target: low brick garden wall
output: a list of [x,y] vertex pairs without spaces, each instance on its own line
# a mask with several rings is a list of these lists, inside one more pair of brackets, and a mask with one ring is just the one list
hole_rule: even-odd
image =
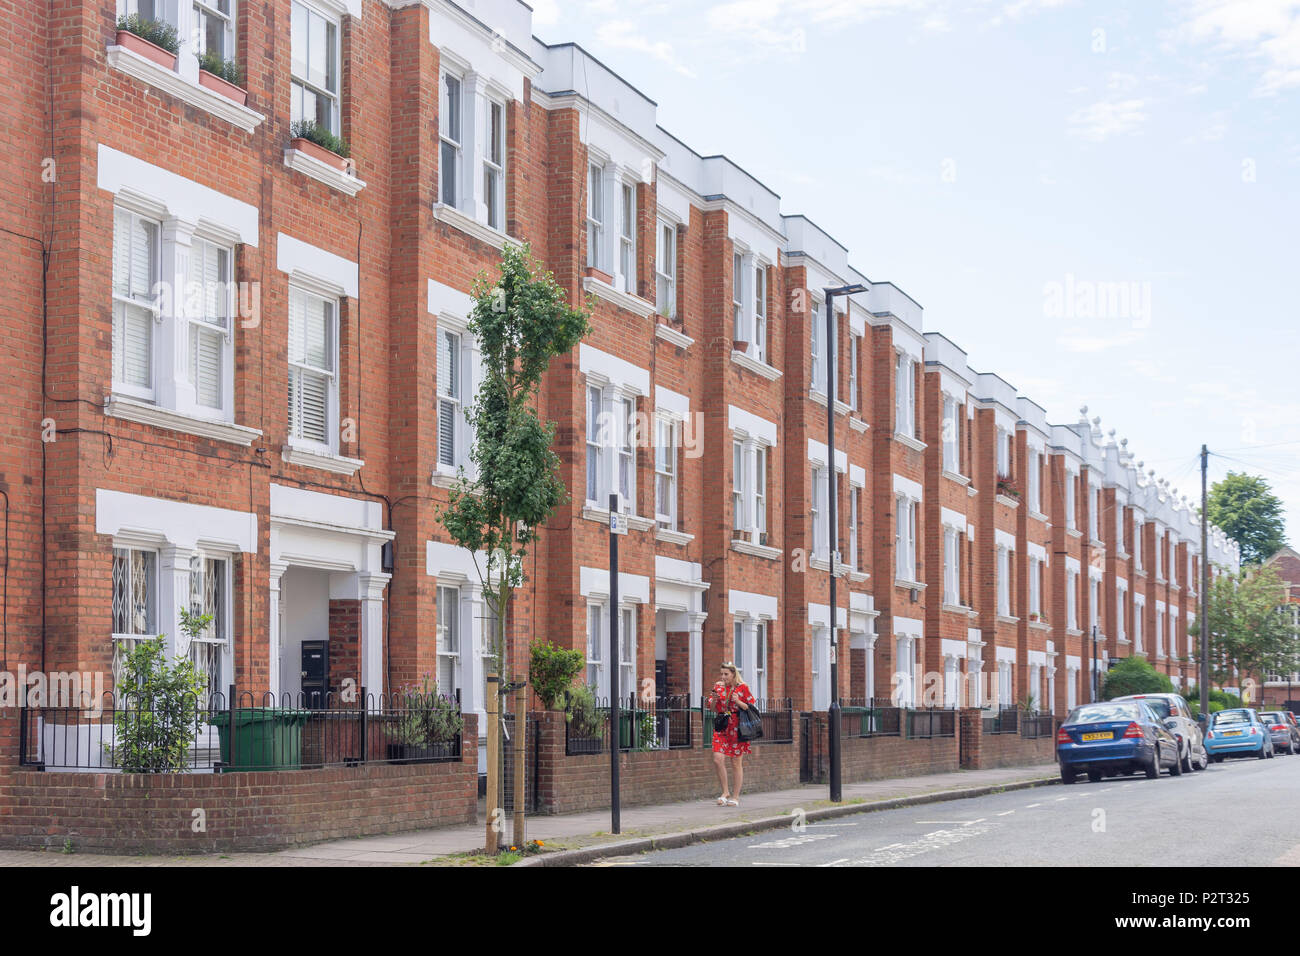
[[329,840],[473,823],[477,812],[477,731],[475,714],[466,714],[461,761],[450,763],[397,765],[369,764],[355,767],[271,772],[164,774],[69,773],[0,768],[0,846],[12,848],[62,847],[67,839],[77,851],[111,853],[179,854],[271,850]]
[[[564,715],[558,711],[539,714],[536,812],[550,815],[608,808],[610,788],[610,758],[608,753],[566,756]],[[620,753],[620,805],[629,807],[716,797],[719,790],[710,748],[702,745],[702,732],[697,732],[692,749]],[[764,743],[753,745],[751,755],[744,759],[743,793],[790,788],[799,784],[798,719],[795,720],[795,743]]]
[[1045,737],[1034,739],[1022,737],[1017,734],[983,735],[981,746],[981,767],[987,769],[1048,763],[1055,761],[1055,742],[1053,737]]

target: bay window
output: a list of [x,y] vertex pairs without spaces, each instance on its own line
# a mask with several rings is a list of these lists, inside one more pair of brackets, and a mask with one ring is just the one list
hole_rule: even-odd
[[139,549],[114,548],[112,570],[112,611],[113,673],[115,688],[120,681],[125,658],[143,640],[156,638],[159,634],[157,608],[158,581],[157,572],[157,552]]
[[732,468],[733,476],[732,496],[733,514],[733,530],[737,532],[743,531],[746,527],[745,504],[744,446],[741,441],[735,440],[733,444]]
[[336,135],[340,134],[339,111],[339,78],[340,74],[339,23],[316,8],[298,0],[293,0],[291,14],[291,122],[312,121],[320,128]]
[[1142,544],[1144,522],[1135,515],[1133,524],[1132,545],[1132,549],[1135,567],[1137,571],[1143,571]]
[[1042,617],[1042,603],[1041,599],[1042,585],[1042,561],[1036,556],[1031,555],[1029,559],[1029,612],[1033,620],[1035,615],[1040,621]]
[[1009,478],[1011,474],[1010,453],[1010,433],[999,426],[996,430],[996,459],[997,477],[1002,478]]
[[440,140],[439,167],[440,183],[439,196],[442,203],[454,207],[458,206],[460,194],[459,181],[462,150],[461,114],[462,110],[462,89],[460,77],[444,71],[440,87],[439,134]]
[[[605,650],[609,640],[609,602],[590,602],[587,611],[587,685],[594,695],[608,699],[611,693],[610,676]],[[619,606],[618,662],[619,696],[622,701],[636,692],[636,652],[637,642],[635,609],[630,606]]]
[[208,623],[193,636],[188,649],[188,656],[202,680],[208,701],[215,693],[224,693],[233,675],[233,660],[230,630],[230,563],[228,559],[204,557],[196,554],[191,558],[190,592],[190,611],[197,616],[209,616]]
[[1133,624],[1133,642],[1134,654],[1143,654],[1143,620],[1145,612],[1145,607],[1144,602],[1135,601]]

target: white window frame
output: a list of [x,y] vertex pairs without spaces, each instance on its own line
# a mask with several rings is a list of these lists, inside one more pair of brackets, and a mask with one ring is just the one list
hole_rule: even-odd
[[960,474],[960,459],[959,455],[960,439],[960,419],[959,412],[960,406],[954,396],[944,393],[942,419],[940,423],[942,443],[943,469],[954,474]]
[[203,18],[207,17],[219,24],[221,48],[214,52],[224,60],[235,59],[235,25],[237,10],[236,0],[230,0],[228,13],[218,7],[219,0],[192,0],[192,21],[195,40],[195,54],[201,57],[209,49],[207,35],[203,28]]
[[[481,159],[481,167],[483,171],[483,199],[485,206],[485,220],[488,227],[505,232],[508,116],[508,104],[500,98],[488,96],[486,100],[486,113],[487,127],[484,138],[484,154]],[[494,142],[499,148],[498,155],[493,155]],[[493,119],[494,112],[498,112],[497,119]]]
[[844,562],[851,571],[859,571],[858,551],[859,545],[858,524],[860,513],[861,486],[850,483],[849,492],[848,560]]
[[768,443],[737,428],[732,435],[732,540],[747,540],[756,545],[765,546],[768,527],[768,482],[770,478],[771,466]]
[[607,649],[608,613],[608,605],[588,600],[587,607],[587,638],[585,679],[588,687],[597,698],[608,698],[609,690],[608,674],[605,665],[605,653]]
[[899,580],[910,583],[916,582],[917,530],[917,518],[919,502],[905,495],[896,494],[895,531],[896,553],[896,576]]
[[[464,699],[462,660],[464,629],[461,623],[461,589],[453,585],[438,584],[436,595],[437,612],[435,646],[437,661],[435,668],[435,677],[440,695],[455,698],[457,690]],[[451,687],[444,686],[441,679],[444,658],[450,667]],[[490,634],[483,644],[485,648],[491,645]],[[443,616],[451,617],[450,622]]]
[[915,438],[916,424],[915,401],[915,360],[906,352],[898,351],[895,368],[896,385],[895,408],[895,432],[906,437]]
[[593,157],[588,160],[587,185],[586,222],[587,249],[586,258],[586,266],[604,272],[608,272],[605,260],[607,254],[604,248],[605,242],[605,213],[606,167],[604,162]]
[[1030,554],[1028,574],[1029,580],[1029,606],[1028,611],[1031,616],[1036,614],[1042,619],[1041,587],[1042,561],[1035,555]]
[[1042,514],[1041,497],[1041,455],[1035,447],[1027,446],[1027,466],[1026,479],[1029,511]]
[[1135,595],[1134,612],[1133,643],[1133,654],[1142,654],[1144,650],[1143,639],[1143,619],[1145,611],[1145,601],[1138,601]]
[[301,362],[295,362],[292,357],[292,343],[290,343],[287,361],[289,370],[290,390],[294,389],[294,372],[325,377],[328,381],[326,398],[325,441],[320,441],[300,433],[300,422],[296,424],[292,396],[288,416],[288,444],[292,447],[319,450],[331,455],[337,454],[339,437],[338,430],[339,380],[340,376],[339,361],[339,299],[302,287],[291,282],[289,291],[290,299],[296,296],[307,296],[324,302],[328,310],[331,367],[329,371]]
[[[663,530],[678,531],[679,446],[678,429],[680,424],[677,419],[658,415],[655,420],[656,437],[655,450],[655,514],[657,526]],[[660,506],[666,499],[667,507],[664,511]]]
[[[112,552],[113,568],[109,582],[115,582],[117,572],[114,567],[119,560],[125,561],[125,575],[124,594],[129,597],[134,595],[136,574],[134,554],[147,555],[149,567],[139,570],[147,575],[144,586],[146,595],[144,608],[123,608],[122,613],[130,616],[130,630],[119,630],[116,626],[119,614],[117,606],[112,607],[111,628],[114,690],[120,679],[123,659],[143,640],[155,638],[160,634],[159,579],[160,555],[156,549],[136,547],[114,547]],[[141,622],[135,620],[143,613],[145,619]],[[111,590],[116,591],[116,584],[112,583]]]
[[[202,250],[207,247],[220,258],[224,256],[225,268],[213,283],[209,284],[206,276],[196,277],[202,288],[202,305],[198,315],[187,315],[188,332],[186,336],[187,372],[194,394],[194,406],[203,413],[219,417],[223,420],[233,420],[233,333],[235,310],[235,292],[234,273],[235,251],[233,247],[198,234],[191,238],[190,264],[200,262]],[[201,401],[197,349],[202,337],[216,337],[218,341],[218,400],[216,405],[205,404]],[[188,285],[194,285],[195,277],[191,276]]]
[[850,330],[850,356],[848,376],[849,402],[850,411],[858,411],[859,407],[858,386],[860,353],[861,349],[860,336]]
[[1010,584],[1011,568],[1010,549],[1000,545],[996,550],[996,562],[995,567],[997,603],[997,614],[1004,617],[1011,617],[1011,597]]
[[[453,208],[459,208],[462,202],[462,185],[465,150],[465,114],[464,75],[445,66],[440,70],[439,83],[439,181],[438,202]],[[448,169],[447,156],[449,152],[453,158],[452,169]],[[452,82],[456,85],[454,92],[448,88]],[[456,129],[452,129],[453,111]]]
[[820,313],[819,304],[810,295],[808,301],[808,314],[810,321],[810,347],[812,363],[811,372],[811,386],[813,391],[825,395],[827,390],[827,363],[825,338],[826,334],[824,318]]
[[[114,235],[117,230],[118,215],[128,217],[129,249],[126,254],[127,286],[119,290],[115,276],[110,283],[113,313],[112,345],[113,391],[153,403],[157,394],[159,329],[164,319],[158,292],[163,256],[162,225],[158,220],[121,205],[114,205]],[[125,354],[118,351],[125,344],[127,309],[147,312],[145,320],[149,335],[146,363],[148,384],[128,382],[119,373],[119,366],[124,368]],[[138,255],[135,238],[138,224],[151,231],[153,245],[147,289],[136,289],[131,275]],[[115,237],[110,268],[115,274],[119,252]],[[122,309],[122,322],[119,332],[118,310]]]
[[[212,614],[212,622],[193,638],[183,652],[195,666],[198,672],[207,676],[209,700],[212,695],[225,692],[233,671],[233,642],[232,633],[233,611],[233,562],[229,554],[210,554],[199,551],[191,554],[190,609],[195,615]],[[214,569],[220,569],[222,581],[221,591],[214,601],[209,602],[207,591]],[[215,673],[209,671],[206,662],[200,660],[202,647],[211,647],[215,658]]]
[[1142,547],[1142,538],[1145,522],[1138,518],[1135,512],[1133,524],[1133,542],[1132,542],[1134,565],[1137,571],[1144,571]]
[[1068,568],[1066,573],[1067,583],[1066,592],[1067,602],[1067,629],[1079,631],[1077,613],[1079,572]]
[[1127,588],[1122,584],[1116,584],[1117,611],[1116,618],[1117,637],[1120,642],[1127,640],[1127,625],[1126,620],[1128,603],[1127,598]]
[[[615,284],[623,291],[631,295],[637,295],[637,234],[638,200],[636,183],[621,179],[618,184],[619,235],[618,240],[618,264],[619,268]],[[626,201],[630,195],[630,211]]]
[[812,534],[812,553],[814,557],[824,560],[829,560],[829,539],[828,482],[826,466],[813,465],[810,473],[811,487],[809,515]]
[[737,249],[732,254],[732,303],[733,337],[736,341],[746,342],[746,351],[752,342],[749,324],[749,314],[746,304],[747,299],[745,275],[746,271],[746,256]]
[[1010,467],[1011,436],[1009,431],[997,426],[995,443],[996,453],[996,465],[998,478],[1011,479]]
[[1066,468],[1065,475],[1065,493],[1066,529],[1071,530],[1077,530],[1076,483],[1079,477],[1073,472]]
[[960,583],[960,570],[961,534],[955,527],[943,526],[944,566],[944,592],[943,603],[952,606],[961,606]]
[[[326,13],[322,8],[302,0],[292,0],[290,29],[291,35],[291,120],[297,111],[298,87],[328,101],[328,130],[335,135],[341,135],[340,109],[343,68],[341,49],[342,26],[339,18]],[[310,78],[293,73],[293,20],[292,11],[294,7],[301,7],[309,18],[314,16],[325,21],[327,29],[332,27],[333,37],[332,49],[328,55],[332,54],[335,67],[335,89],[330,90],[327,85],[316,84]],[[308,19],[307,37],[303,37],[305,43],[311,35],[310,19]],[[316,119],[299,113],[297,119]]]
[[655,261],[656,281],[656,307],[659,314],[669,318],[676,318],[676,257],[677,229],[676,224],[659,217],[656,226],[656,257]]
[[[597,382],[589,376],[585,401],[588,420],[586,435],[588,470],[594,454],[596,465],[596,497],[592,499],[589,479],[584,490],[588,507],[607,511],[610,492],[617,491],[622,495],[621,512],[636,517],[637,471],[637,449],[642,436],[631,436],[630,431],[639,424],[636,407],[637,394],[632,390],[615,385]],[[591,418],[593,390],[600,393],[600,418],[593,429]],[[627,489],[620,488],[621,467],[624,462],[630,462]]]
[[1101,488],[1089,481],[1089,535],[1091,540],[1098,540],[1100,533],[1100,518]]
[[754,259],[752,263],[753,336],[750,345],[749,354],[754,360],[767,364],[767,351],[766,347],[768,331],[767,314],[767,266],[763,261]]
[[753,633],[754,637],[754,661],[752,690],[756,699],[761,701],[766,699],[767,693],[768,619],[759,618],[754,621]]
[[[465,464],[467,458],[464,436],[466,425],[464,414],[464,333],[458,328],[440,322],[437,331],[437,445],[437,465],[439,470],[455,469]],[[451,389],[443,379],[443,352],[448,339],[454,340],[454,352],[450,357]],[[451,446],[449,459],[444,456],[443,435],[448,425]]]

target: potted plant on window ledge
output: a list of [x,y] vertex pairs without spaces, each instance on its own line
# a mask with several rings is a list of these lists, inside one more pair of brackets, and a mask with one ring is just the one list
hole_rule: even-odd
[[352,175],[355,171],[355,165],[350,156],[350,146],[345,140],[329,131],[312,120],[298,120],[291,125],[291,147],[333,167],[344,174]]
[[1014,480],[1007,477],[999,477],[997,481],[997,494],[1006,496],[1018,500],[1021,494]]
[[246,105],[248,93],[242,86],[243,80],[240,69],[234,60],[225,60],[213,51],[205,51],[200,58],[199,64],[200,68],[199,79],[200,85],[212,90],[241,105]]
[[117,22],[116,44],[171,70],[175,69],[179,45],[177,30],[172,24],[140,17],[138,13],[120,16]]

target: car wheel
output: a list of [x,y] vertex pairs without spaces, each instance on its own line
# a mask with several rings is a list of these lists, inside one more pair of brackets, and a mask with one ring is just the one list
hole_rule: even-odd
[[1275,749],[1270,742],[1267,752],[1266,757],[1271,760],[1275,755]]
[[1266,759],[1268,755],[1265,743],[1261,745],[1258,755],[1258,759]]
[[1071,768],[1068,764],[1062,763],[1060,767],[1060,777],[1063,784],[1070,785],[1074,784],[1076,781],[1077,772]]
[[1183,771],[1182,761],[1175,750],[1175,758],[1170,765],[1169,770],[1169,775],[1172,777],[1180,776]]
[[1158,744],[1154,749],[1151,757],[1144,769],[1147,779],[1156,779],[1159,775],[1160,766],[1159,751]]
[[1186,756],[1183,758],[1181,766],[1182,772],[1189,773],[1189,774],[1193,772],[1194,768],[1191,757],[1190,744]]
[[1089,780],[1094,783],[1099,782],[1102,778],[1101,772],[1097,770],[1088,770],[1087,775]]
[[1208,768],[1210,761],[1210,757],[1207,751],[1203,751],[1199,765],[1197,767],[1198,770],[1203,771]]

